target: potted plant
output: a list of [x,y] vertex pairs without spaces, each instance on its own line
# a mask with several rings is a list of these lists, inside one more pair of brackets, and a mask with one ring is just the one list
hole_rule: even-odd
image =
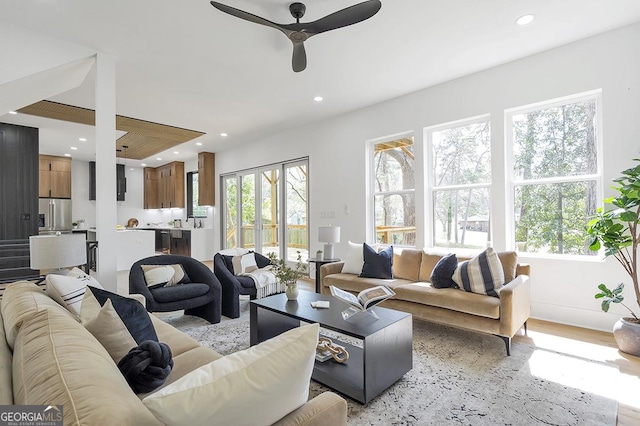
[[[623,176],[615,179],[617,195],[604,200],[605,204],[611,204],[615,208],[609,209],[598,208],[595,217],[587,225],[587,231],[590,236],[589,246],[591,250],[597,251],[603,247],[605,251],[605,257],[612,256],[619,262],[630,277],[633,285],[636,299],[636,304],[640,307],[640,290],[638,280],[638,265],[637,250],[640,239],[640,172],[640,164],[622,172]],[[640,321],[632,309],[622,303],[624,299],[622,293],[625,283],[621,283],[611,291],[604,283],[598,286],[600,292],[595,295],[595,299],[602,299],[601,307],[604,312],[608,311],[611,303],[620,303],[631,312],[631,317],[621,318],[614,326],[613,332],[619,349],[624,352],[640,356]]]
[[270,252],[268,255],[272,265],[272,271],[279,283],[282,283],[286,285],[286,295],[289,300],[296,300],[298,295],[297,282],[298,279],[304,276],[308,273],[308,268],[306,264],[302,262],[301,254],[298,250],[296,263],[293,268],[289,267],[284,259],[278,259],[276,253]]
[[323,251],[321,250],[317,250],[316,255],[316,260],[322,260],[323,258]]
[[73,229],[77,229],[78,227],[78,223],[76,222],[72,222],[72,225]]

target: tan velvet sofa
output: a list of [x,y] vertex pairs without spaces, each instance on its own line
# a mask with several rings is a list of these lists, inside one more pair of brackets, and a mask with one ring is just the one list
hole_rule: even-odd
[[[25,281],[11,284],[4,292],[0,320],[0,405],[44,404],[63,405],[64,425],[156,425],[161,424],[140,400],[147,394],[136,395],[129,386],[106,350],[71,313],[53,300],[34,284]],[[193,370],[222,356],[211,349],[202,347],[193,339],[150,314],[160,341],[167,343],[173,352],[174,367],[164,387]],[[290,413],[274,424],[281,425],[346,425],[347,406],[345,399],[326,391]],[[277,404],[278,398],[265,394]]]
[[[380,306],[407,312],[420,319],[498,336],[505,342],[507,355],[510,355],[511,339],[524,324],[526,333],[526,322],[530,315],[530,265],[517,263],[517,256],[515,252],[498,252],[504,270],[506,283],[499,291],[499,298],[467,292],[456,288],[448,288],[440,289],[432,287],[429,280],[434,267],[443,255],[422,250],[404,249],[400,254],[394,253],[393,267],[394,279],[362,278],[354,274],[341,273],[344,262],[325,264],[320,268],[321,294],[330,294],[329,286],[334,286],[355,294],[367,288],[379,285],[386,285],[393,289],[396,294],[393,298],[383,302]],[[459,261],[469,259],[459,257]]]

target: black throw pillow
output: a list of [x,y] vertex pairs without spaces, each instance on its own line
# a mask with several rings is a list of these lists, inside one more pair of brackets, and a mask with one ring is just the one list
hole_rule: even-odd
[[430,282],[434,288],[444,288],[457,287],[456,283],[451,279],[458,265],[458,261],[455,254],[451,253],[444,256],[438,261],[433,270],[430,277]]
[[87,286],[102,307],[109,298],[114,309],[137,344],[140,344],[147,340],[159,341],[156,332],[148,313],[142,304],[136,300],[124,297],[108,291],[89,286]]
[[367,244],[363,243],[363,252],[364,262],[362,272],[359,276],[361,277],[372,278],[389,279],[393,278],[392,263],[393,265],[393,246],[390,246],[378,253]]
[[135,393],[144,393],[151,392],[161,386],[165,382],[171,371],[174,364],[171,351],[167,344],[149,340],[142,342],[139,346],[132,349],[119,361],[117,365],[126,380]]

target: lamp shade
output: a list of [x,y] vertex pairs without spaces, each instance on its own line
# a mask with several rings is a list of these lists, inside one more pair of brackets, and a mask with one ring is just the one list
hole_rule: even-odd
[[81,265],[86,263],[86,236],[83,234],[64,234],[60,235],[46,235],[30,236],[30,269],[57,269]]
[[340,241],[340,226],[320,226],[318,234],[318,241],[327,243],[338,242]]

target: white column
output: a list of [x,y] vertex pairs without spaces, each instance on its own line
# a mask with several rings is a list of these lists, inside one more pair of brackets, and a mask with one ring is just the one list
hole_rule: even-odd
[[98,249],[97,258],[98,280],[108,291],[117,292],[117,240],[116,236],[117,216],[116,187],[116,138],[115,117],[116,113],[115,84],[116,77],[115,64],[115,58],[99,52],[96,56],[95,114],[96,148],[96,214]]

